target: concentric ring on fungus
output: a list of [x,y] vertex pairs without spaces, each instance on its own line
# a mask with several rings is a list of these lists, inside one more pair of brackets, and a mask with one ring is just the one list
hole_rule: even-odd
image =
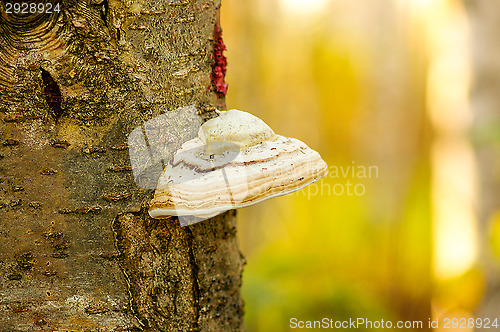
[[318,153],[299,140],[277,135],[260,119],[248,113],[236,110],[231,110],[226,112],[220,112],[220,116],[204,123],[199,130],[198,137],[187,142],[174,154],[173,159],[165,168],[158,182],[154,197],[150,204],[149,213],[152,218],[167,218],[171,216],[193,216],[206,219],[228,210],[249,206],[267,199],[287,194],[300,189],[328,174],[327,166]]

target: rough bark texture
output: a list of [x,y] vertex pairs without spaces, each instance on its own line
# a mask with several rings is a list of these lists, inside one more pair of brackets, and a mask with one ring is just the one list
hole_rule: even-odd
[[[65,330],[92,331],[123,331],[141,329],[148,331],[242,331],[243,311],[239,292],[243,262],[237,243],[234,211],[192,226],[181,228],[175,218],[158,221],[147,217],[147,203],[152,197],[152,190],[142,189],[135,185],[131,170],[126,138],[134,128],[159,115],[185,105],[194,105],[203,119],[213,116],[214,107],[224,108],[224,95],[215,90],[210,76],[216,64],[213,50],[217,40],[219,1],[185,0],[136,1],[120,0],[68,0],[60,2],[61,13],[24,15],[6,14],[3,7],[0,19],[0,308],[0,331]],[[173,150],[196,133],[199,123],[179,119],[180,134],[169,148]]]

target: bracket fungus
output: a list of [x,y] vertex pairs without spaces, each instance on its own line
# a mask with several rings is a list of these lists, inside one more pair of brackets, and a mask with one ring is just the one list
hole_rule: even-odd
[[168,163],[159,179],[153,199],[150,203],[149,213],[152,218],[166,218],[170,216],[193,216],[198,217],[197,221],[212,217],[228,210],[249,206],[270,198],[287,194],[300,189],[328,174],[327,165],[321,158],[319,154],[297,139],[276,135],[271,128],[260,119],[248,113],[237,110],[221,111],[218,117],[209,120],[200,127],[197,138],[185,142]]

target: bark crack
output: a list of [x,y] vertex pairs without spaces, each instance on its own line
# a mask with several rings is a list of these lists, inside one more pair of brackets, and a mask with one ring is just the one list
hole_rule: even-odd
[[134,317],[140,326],[138,328],[142,331],[147,327],[140,318],[139,313],[135,309],[134,302],[133,304],[134,298],[132,292],[131,279],[123,265],[123,261],[122,263],[124,253],[120,245],[119,246],[119,241],[121,237],[120,232],[120,227],[121,227],[119,219],[121,215],[117,215],[112,222],[112,227],[114,238],[114,245],[120,256],[118,260],[119,262],[120,269],[122,272],[127,285],[128,296],[129,300],[129,306],[132,313]]
[[62,98],[60,90],[58,84],[54,80],[48,71],[47,71],[40,67],[41,71],[41,75],[44,87],[44,93],[45,99],[52,112],[53,117],[57,120],[61,116],[63,112],[61,108]]
[[109,5],[108,0],[104,0],[101,6],[101,8],[100,15],[103,22],[106,27],[108,27],[107,20],[108,15],[109,11]]
[[196,312],[195,319],[195,326],[196,330],[199,330],[200,308],[200,295],[201,297],[200,287],[198,281],[198,275],[199,269],[198,265],[196,261],[194,250],[193,251],[194,245],[193,241],[195,237],[188,226],[186,232],[189,234],[189,254],[190,262],[192,267],[193,275],[193,290],[194,304]]

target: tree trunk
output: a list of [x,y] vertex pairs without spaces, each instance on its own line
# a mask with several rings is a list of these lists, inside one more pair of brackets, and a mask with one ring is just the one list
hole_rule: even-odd
[[[243,306],[239,291],[243,261],[238,249],[234,211],[191,226],[180,228],[177,218],[154,220],[147,215],[147,205],[154,191],[135,185],[126,141],[133,129],[155,117],[183,106],[193,105],[202,119],[211,117],[215,108],[223,108],[225,88],[223,77],[225,66],[219,20],[220,1],[184,0],[135,1],[123,0],[65,0],[60,2],[60,12],[23,15],[7,12],[4,3],[0,19],[0,88],[2,101],[0,105],[0,331],[65,330],[92,331],[237,331],[243,329]],[[172,151],[196,134],[200,122],[179,118],[173,129],[177,138],[169,147]],[[167,133],[157,139],[168,139]]]

